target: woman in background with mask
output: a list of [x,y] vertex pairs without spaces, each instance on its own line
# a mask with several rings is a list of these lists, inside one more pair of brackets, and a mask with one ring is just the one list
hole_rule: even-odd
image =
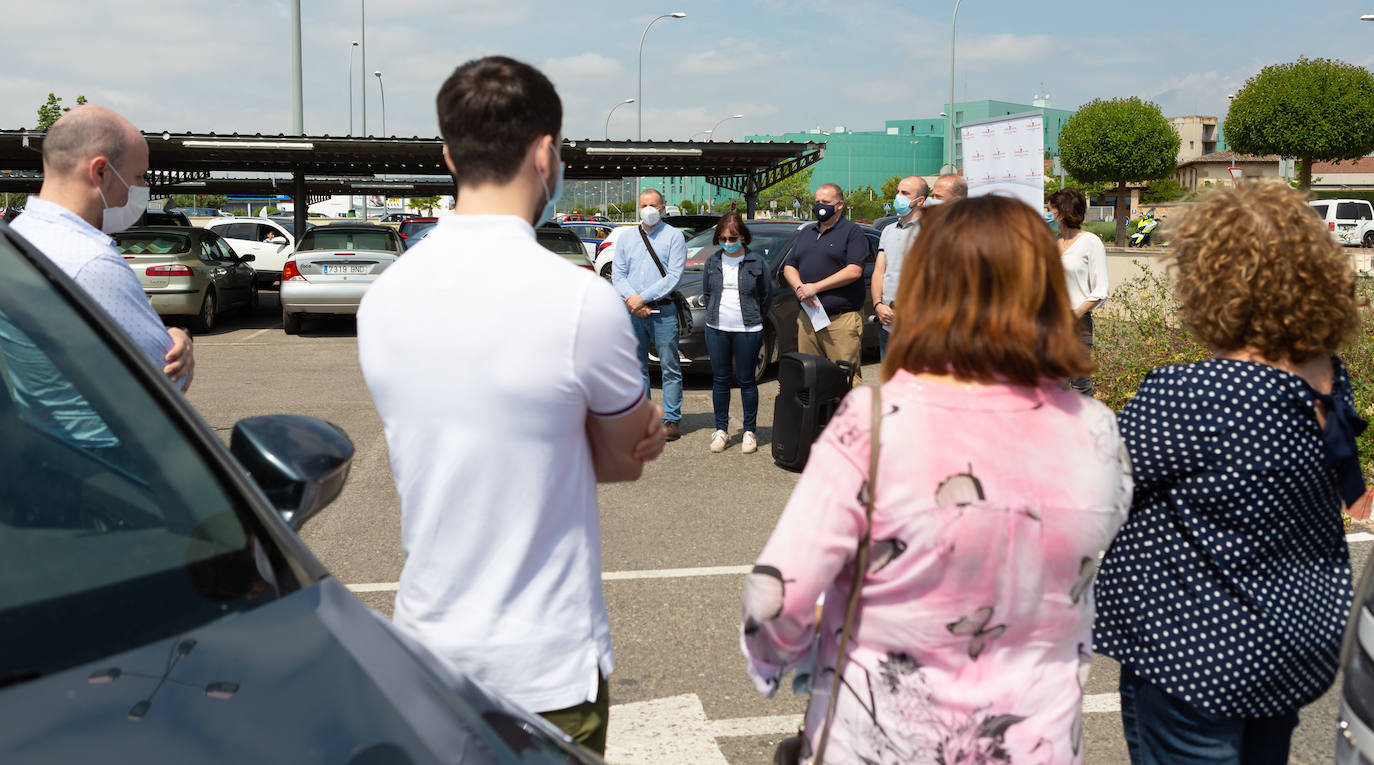
[[747,454],[757,451],[756,425],[758,404],[758,390],[755,372],[763,340],[763,313],[767,308],[770,289],[766,263],[761,255],[748,249],[753,237],[737,212],[728,212],[720,218],[715,228],[713,242],[721,248],[708,256],[704,265],[702,302],[706,305],[707,317],[705,336],[713,374],[712,398],[716,428],[710,443],[710,450],[715,453],[723,452],[729,442],[728,421],[731,388],[735,378],[739,381],[743,411],[742,451]]
[[[1077,188],[1064,188],[1051,195],[1048,206],[1059,226],[1057,234],[1057,242],[1066,276],[1071,309],[1078,322],[1077,327],[1080,338],[1091,353],[1092,341],[1092,322],[1091,311],[1109,295],[1109,285],[1105,246],[1099,237],[1081,229],[1087,206],[1086,198]],[[1093,396],[1091,377],[1072,377],[1070,386],[1087,396]]]

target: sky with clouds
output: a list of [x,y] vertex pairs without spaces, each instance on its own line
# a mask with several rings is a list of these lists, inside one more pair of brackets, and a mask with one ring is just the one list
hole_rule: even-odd
[[[520,0],[372,0],[366,10],[367,78],[354,58],[355,132],[361,129],[359,88],[367,81],[368,133],[381,133],[381,102],[374,70],[383,71],[388,134],[436,136],[433,95],[452,68],[473,57],[502,53],[537,65],[555,82],[565,103],[564,134],[570,138],[602,138],[609,109],[636,94],[637,55],[644,26],[657,15],[683,10],[687,18],[657,21],[643,46],[643,103],[620,108],[610,123],[611,138],[634,138],[637,106],[642,106],[643,138],[683,140],[734,113],[746,115],[721,126],[720,139],[842,125],[854,130],[881,130],[884,120],[936,116],[948,98],[951,0],[916,2],[864,0],[669,0],[652,2]],[[1137,95],[1158,103],[1167,116],[1224,113],[1226,97],[1265,65],[1308,56],[1374,65],[1374,23],[1359,22],[1374,0],[1277,3],[1242,0],[1158,0],[1148,3],[999,0],[965,0],[959,11],[956,98],[1028,102],[1043,86],[1057,107],[1072,108],[1095,98]],[[8,66],[0,84],[0,128],[30,127],[48,92],[108,105],[147,131],[279,133],[291,130],[290,0],[46,0],[6,4],[0,26]],[[302,0],[306,133],[342,135],[348,131],[350,42],[360,39],[360,0]]]

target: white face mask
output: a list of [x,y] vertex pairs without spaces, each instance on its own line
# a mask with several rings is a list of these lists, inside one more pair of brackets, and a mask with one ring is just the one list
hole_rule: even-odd
[[922,206],[925,207],[937,206],[943,203],[943,200],[936,198],[927,196]]
[[661,219],[661,213],[657,207],[649,206],[645,206],[640,209],[640,217],[645,226],[652,227],[659,223]]
[[101,226],[102,232],[113,235],[128,228],[141,217],[147,207],[150,191],[147,186],[131,186],[122,177],[116,168],[111,163],[108,168],[115,173],[115,177],[128,188],[128,200],[123,206],[117,207],[108,206],[103,191],[99,191],[104,207]]

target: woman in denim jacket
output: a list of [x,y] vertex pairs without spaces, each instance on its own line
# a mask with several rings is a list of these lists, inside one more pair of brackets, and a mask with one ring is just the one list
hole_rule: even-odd
[[743,411],[742,451],[747,454],[758,450],[755,432],[758,404],[758,391],[755,370],[763,342],[763,312],[767,309],[770,287],[767,264],[763,257],[747,248],[753,237],[737,212],[728,212],[720,218],[715,228],[713,243],[722,247],[707,257],[704,267],[702,300],[707,307],[705,337],[713,374],[713,404],[716,429],[710,443],[710,451],[717,453],[724,451],[729,440],[728,419],[732,378],[737,378],[740,386]]

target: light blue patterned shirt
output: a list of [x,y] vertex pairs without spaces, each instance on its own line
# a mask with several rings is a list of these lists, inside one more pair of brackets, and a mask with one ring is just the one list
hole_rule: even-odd
[[640,231],[625,231],[617,237],[612,270],[612,283],[623,300],[636,293],[646,303],[669,297],[682,275],[686,260],[685,238],[680,230],[661,222],[647,235],[667,274],[661,274],[638,232],[643,230],[642,224],[634,226]]
[[30,197],[23,213],[14,220],[11,228],[25,238],[82,287],[151,358],[160,372],[173,342],[162,321],[152,307],[135,273],[113,246],[113,240],[66,207],[35,197]]

